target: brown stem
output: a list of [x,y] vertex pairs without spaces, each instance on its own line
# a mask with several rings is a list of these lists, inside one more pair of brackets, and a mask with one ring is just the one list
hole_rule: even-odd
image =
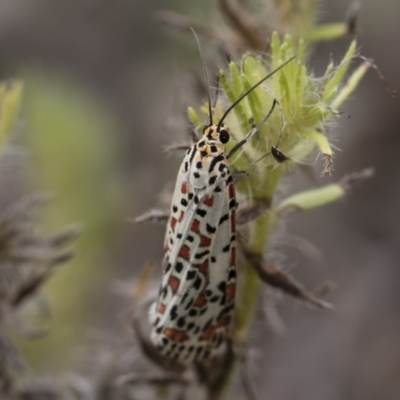
[[247,43],[249,47],[257,51],[267,51],[269,46],[269,42],[263,38],[266,37],[270,37],[270,33],[261,34],[257,20],[246,13],[244,9],[233,3],[232,0],[219,0],[219,4],[223,14],[234,29],[239,33],[243,40]]

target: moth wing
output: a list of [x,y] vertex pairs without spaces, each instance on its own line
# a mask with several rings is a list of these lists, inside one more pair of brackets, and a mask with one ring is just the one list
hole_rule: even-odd
[[[229,198],[227,188],[227,179],[218,175],[214,183],[203,189],[197,189],[192,183],[183,163],[180,170],[174,192],[171,219],[166,238],[172,242],[166,244],[167,248],[164,259],[164,273],[154,323],[152,339],[162,350],[171,351],[169,344],[171,337],[173,342],[181,341],[185,342],[186,356],[194,357],[195,353],[188,354],[189,349],[195,347],[202,340],[206,342],[210,331],[209,327],[214,327],[221,310],[221,303],[225,302],[222,292],[216,301],[219,284],[227,279],[227,273],[229,266],[229,252],[224,252],[225,242],[230,242],[232,233],[229,215]],[[185,356],[185,351],[180,350],[180,354]],[[214,296],[206,296],[209,292]],[[210,303],[212,298],[215,304]],[[180,218],[183,211],[184,217]],[[216,191],[217,186],[220,190]]]

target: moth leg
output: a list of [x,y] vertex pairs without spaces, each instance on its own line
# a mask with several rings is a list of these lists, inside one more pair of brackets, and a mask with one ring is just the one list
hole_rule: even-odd
[[245,178],[250,174],[246,171],[233,171],[231,175],[233,179],[233,183],[236,183]]
[[[283,152],[278,149],[279,146],[282,138],[282,134],[284,126],[284,121],[282,111],[279,102],[275,102],[277,103],[272,105],[271,110],[272,108],[273,109],[275,105],[278,105],[280,113],[281,119],[281,126],[278,141],[276,145],[275,146],[271,145],[270,148],[270,152],[267,153],[252,163],[252,165],[254,165],[263,159],[270,155],[272,155],[276,161],[280,164],[282,164],[287,161],[291,159],[290,158],[286,156]],[[271,113],[270,109],[269,115]]]
[[241,208],[237,213],[236,223],[240,225],[248,223],[254,220],[260,216],[266,211],[270,208],[270,201],[267,199],[260,199],[250,206]]
[[[187,141],[173,143],[168,145],[163,146],[164,153],[165,151],[168,155],[176,151],[185,151],[189,148],[195,143],[199,141],[202,135],[201,134],[196,127],[191,127],[188,131],[187,135],[188,137]],[[191,123],[187,118],[187,122],[191,124]]]
[[271,107],[269,111],[262,121],[256,126],[252,128],[245,138],[238,142],[231,150],[227,156],[228,160],[235,153],[245,144],[257,133],[261,125],[263,125],[268,119],[274,110],[276,106],[276,105],[280,105],[277,99],[274,99]]
[[149,222],[158,223],[162,223],[167,222],[170,216],[170,212],[160,209],[150,209],[150,210],[141,215],[140,215],[132,220],[136,223],[141,223],[151,221]]
[[168,154],[170,154],[176,151],[185,151],[190,147],[192,146],[192,143],[182,143],[176,142],[178,143],[171,143],[173,144],[166,145],[163,147],[163,151]]

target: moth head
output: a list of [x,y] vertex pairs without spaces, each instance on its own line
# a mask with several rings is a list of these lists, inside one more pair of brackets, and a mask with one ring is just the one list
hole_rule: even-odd
[[230,135],[227,126],[224,124],[218,125],[212,124],[214,125],[207,126],[204,130],[204,136],[203,136],[206,141],[210,143],[225,144],[229,141],[230,137]]

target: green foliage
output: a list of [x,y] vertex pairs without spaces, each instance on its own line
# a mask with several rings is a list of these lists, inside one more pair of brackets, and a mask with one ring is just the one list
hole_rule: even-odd
[[[256,125],[261,123],[272,106],[274,99],[278,100],[279,104],[266,122],[259,127],[259,132],[243,150],[244,157],[235,157],[232,164],[236,170],[249,170],[249,160],[255,161],[271,153],[271,146],[276,146],[289,159],[280,165],[270,154],[261,162],[251,166],[253,172],[247,180],[238,186],[239,191],[256,198],[272,198],[277,183],[288,166],[304,161],[317,147],[325,157],[333,157],[333,152],[328,139],[324,133],[326,125],[339,115],[339,108],[355,89],[369,66],[364,62],[347,80],[346,76],[350,63],[356,53],[356,43],[352,42],[347,52],[338,66],[329,64],[323,77],[317,79],[307,68],[305,46],[303,40],[294,40],[287,34],[282,42],[275,31],[271,40],[271,59],[268,65],[262,60],[248,55],[244,56],[240,65],[230,62],[229,67],[229,78],[224,70],[220,72],[220,81],[226,97],[231,104],[246,90],[294,55],[295,59],[280,70],[238,104],[227,118],[227,124],[230,128],[235,141],[239,141],[247,135],[251,128],[251,121]],[[198,116],[192,108],[189,112],[189,117],[197,128],[207,114],[207,107],[203,107],[203,117]],[[217,120],[222,114],[222,107],[218,104],[214,114]],[[228,145],[228,151],[234,144],[233,142]]]
[[93,98],[80,87],[69,81],[64,81],[59,77],[47,77],[32,75],[27,78],[27,89],[25,107],[27,139],[34,167],[30,176],[30,185],[36,191],[50,191],[55,194],[51,203],[42,213],[43,224],[50,229],[76,221],[82,223],[83,231],[75,246],[77,257],[72,260],[68,266],[60,269],[46,285],[45,290],[51,306],[53,317],[51,322],[52,328],[50,334],[42,341],[28,345],[26,349],[35,363],[44,363],[57,360],[57,365],[61,365],[72,346],[81,340],[87,328],[86,323],[90,320],[92,295],[96,287],[104,281],[108,274],[104,260],[109,251],[117,221],[123,222],[125,218],[120,212],[120,198],[114,177],[116,164],[113,139],[116,128],[107,112],[94,102]]
[[16,80],[11,80],[9,81],[0,83],[0,157],[7,140],[9,134],[10,134],[19,110],[22,97],[23,89],[23,82]]

